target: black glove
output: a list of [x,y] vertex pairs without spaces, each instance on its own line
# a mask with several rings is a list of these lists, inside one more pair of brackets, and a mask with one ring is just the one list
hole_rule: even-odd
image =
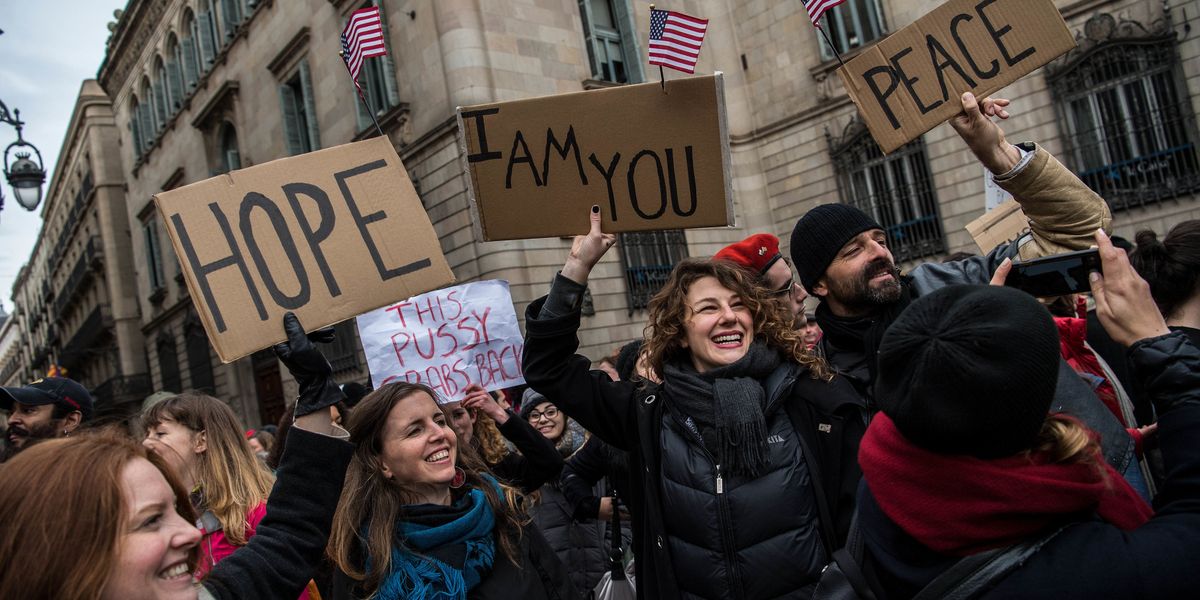
[[332,378],[332,367],[326,358],[312,342],[328,343],[333,341],[334,335],[332,328],[319,330],[307,335],[294,313],[289,311],[284,316],[284,328],[288,341],[275,345],[273,349],[277,357],[290,371],[299,385],[299,394],[293,414],[298,417],[323,409],[345,400],[345,395]]

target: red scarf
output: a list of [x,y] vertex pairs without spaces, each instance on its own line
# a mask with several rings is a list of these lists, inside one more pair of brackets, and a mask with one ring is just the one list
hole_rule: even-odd
[[1047,463],[1045,457],[1022,454],[1000,459],[986,460],[966,455],[943,455],[919,447],[904,438],[891,419],[881,413],[874,417],[860,445],[859,460],[867,485],[880,508],[894,522],[923,545],[939,553],[964,556],[1021,542],[1074,514],[1095,512],[1104,520],[1126,531],[1143,525],[1154,514],[1151,508],[1109,464],[1100,459],[1106,470],[1107,482],[1090,465]]

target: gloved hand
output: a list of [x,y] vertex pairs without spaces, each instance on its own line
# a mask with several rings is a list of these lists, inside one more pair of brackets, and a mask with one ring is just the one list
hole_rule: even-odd
[[299,394],[293,414],[298,417],[326,408],[346,399],[345,395],[332,378],[332,366],[313,342],[329,343],[333,341],[334,335],[332,328],[319,330],[307,335],[294,313],[288,311],[284,317],[284,328],[288,341],[275,345],[273,349],[279,360],[288,368],[299,384]]

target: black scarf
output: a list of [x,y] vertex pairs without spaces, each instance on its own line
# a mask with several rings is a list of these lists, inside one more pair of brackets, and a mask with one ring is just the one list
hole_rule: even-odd
[[870,382],[875,380],[878,348],[886,331],[912,300],[911,288],[906,279],[902,277],[900,298],[895,302],[882,306],[874,313],[864,317],[841,317],[833,314],[827,302],[821,302],[816,309],[816,319],[829,343],[841,350],[862,353],[867,364]]
[[717,464],[725,466],[729,473],[754,478],[762,474],[769,463],[766,425],[764,411],[767,398],[761,383],[783,362],[782,356],[757,337],[745,355],[735,363],[699,374],[688,360],[673,361],[664,366],[664,388],[670,399],[670,408],[683,418],[690,417],[697,427],[706,448],[717,456]]

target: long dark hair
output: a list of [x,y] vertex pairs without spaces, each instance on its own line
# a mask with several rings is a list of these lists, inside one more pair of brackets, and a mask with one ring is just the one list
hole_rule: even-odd
[[[397,404],[424,392],[437,403],[437,394],[425,385],[395,382],[381,387],[362,399],[352,412],[347,426],[355,451],[347,472],[345,485],[334,519],[327,553],[341,570],[354,579],[361,581],[367,591],[374,592],[390,572],[396,524],[404,519],[405,506],[417,502],[417,498],[402,485],[383,476],[380,459],[388,415]],[[464,489],[477,488],[483,492],[496,517],[495,538],[502,553],[514,564],[519,564],[517,551],[522,529],[528,522],[528,516],[521,510],[516,491],[507,485],[493,485],[494,478],[483,479],[488,469],[468,444],[458,443],[456,464],[467,474]],[[369,568],[365,568],[362,559],[365,544]],[[449,423],[452,418],[439,402],[439,406]]]
[[1161,242],[1153,231],[1147,230],[1139,232],[1136,237],[1137,248],[1130,256],[1131,262],[1140,275],[1148,282],[1154,299],[1164,317],[1170,318],[1200,290],[1200,224],[1200,220],[1190,220],[1176,224]]

